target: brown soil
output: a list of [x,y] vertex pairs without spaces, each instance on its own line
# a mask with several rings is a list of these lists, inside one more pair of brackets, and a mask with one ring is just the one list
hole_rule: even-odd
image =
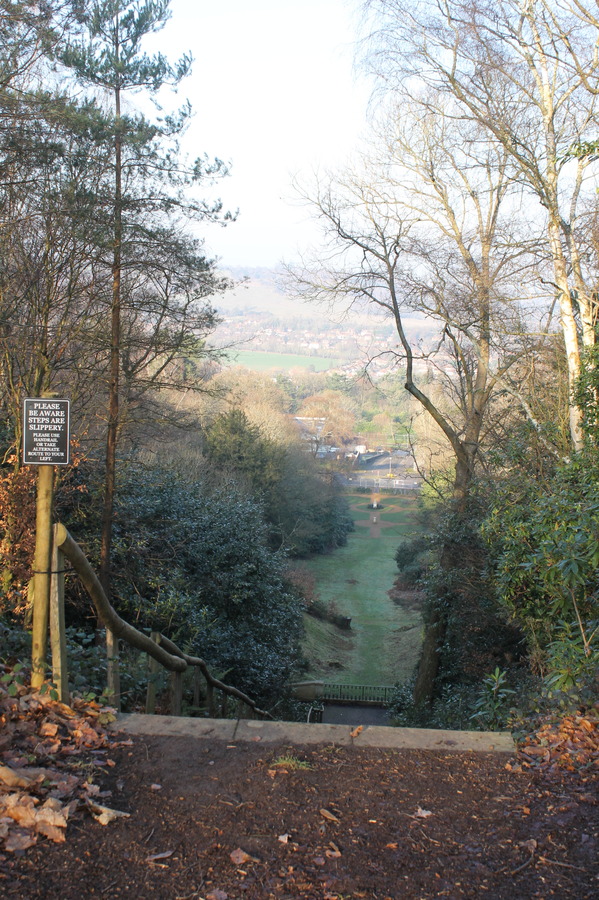
[[[599,828],[596,783],[588,773],[547,774],[506,762],[506,756],[322,747],[316,749],[251,743],[230,744],[185,738],[152,737],[108,751],[116,766],[104,766],[100,784],[112,793],[100,802],[131,814],[102,827],[82,808],[69,821],[66,843],[57,844],[43,839],[21,854],[0,853],[0,896],[25,900],[83,900],[88,897],[182,900],[301,900],[371,900],[425,898],[595,898],[599,896],[598,846]],[[287,754],[308,764],[304,769],[276,763]]]

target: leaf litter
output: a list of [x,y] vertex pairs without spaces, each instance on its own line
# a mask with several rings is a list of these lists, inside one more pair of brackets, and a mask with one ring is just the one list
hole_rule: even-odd
[[[68,823],[75,813],[86,810],[101,824],[107,824],[117,818],[128,815],[100,804],[93,798],[101,794],[100,788],[91,781],[93,772],[115,764],[106,754],[126,742],[116,739],[105,727],[116,718],[115,712],[94,702],[74,699],[71,707],[52,699],[48,693],[40,693],[13,681],[9,687],[0,682],[0,848],[9,853],[19,854],[33,846],[42,837],[56,843],[65,842]],[[5,666],[0,666],[0,670],[11,671]]]
[[540,723],[519,742],[517,763],[508,763],[509,771],[530,770],[537,770],[556,775],[565,772],[599,774],[599,700],[588,709],[554,719],[550,718]]
[[[117,882],[119,896],[137,900],[143,884],[154,900],[173,900],[173,885],[180,900],[305,900],[412,898],[431,896],[455,898],[481,896],[584,900],[596,896],[599,825],[595,790],[597,771],[584,760],[579,768],[560,765],[552,770],[540,754],[519,755],[506,766],[505,756],[444,751],[384,751],[374,748],[276,746],[267,750],[249,742],[233,754],[219,741],[149,736],[134,739],[133,749],[105,747],[66,756],[73,768],[59,768],[56,760],[30,758],[30,744],[1,763],[34,782],[49,767],[85,780],[84,794],[102,806],[106,801],[94,775],[102,773],[135,814],[116,827],[98,828],[76,787],[57,800],[87,817],[68,836],[68,849],[45,838],[46,846],[26,846],[32,834],[15,822],[10,827],[14,849],[0,865],[0,893],[21,900],[79,900],[94,882],[97,894],[113,895]],[[293,753],[309,763],[308,768],[276,778],[271,775],[273,755]],[[45,718],[60,725],[55,735],[41,736],[35,727],[36,741],[66,740],[59,719]],[[536,734],[548,740],[541,724],[522,743],[522,748],[535,746]],[[6,790],[38,797],[37,788]],[[117,761],[118,770],[106,765],[107,757]],[[580,716],[592,724],[593,717],[587,710]],[[597,733],[575,721],[589,736]],[[150,790],[151,784],[161,784],[161,792]],[[40,793],[37,808],[48,798]],[[223,797],[236,801],[223,806]]]

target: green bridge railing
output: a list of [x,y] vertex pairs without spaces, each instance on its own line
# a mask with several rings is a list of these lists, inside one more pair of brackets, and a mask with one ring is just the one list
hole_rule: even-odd
[[380,705],[388,703],[394,690],[394,686],[386,685],[371,686],[365,685],[335,684],[324,682],[323,689],[322,699],[328,701],[333,701],[352,703],[368,703]]

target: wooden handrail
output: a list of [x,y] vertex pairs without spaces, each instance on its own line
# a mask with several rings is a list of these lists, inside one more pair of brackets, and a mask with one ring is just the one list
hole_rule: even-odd
[[174,655],[179,656],[190,666],[195,666],[199,668],[208,683],[213,687],[231,696],[235,697],[252,708],[255,712],[266,717],[273,718],[268,712],[258,709],[250,698],[240,690],[232,686],[229,686],[212,676],[205,661],[201,658],[189,656],[181,651],[171,640],[162,635],[160,637],[162,645]]
[[198,667],[211,687],[219,690],[242,701],[258,715],[273,719],[271,714],[258,708],[252,699],[236,688],[225,684],[212,676],[205,661],[198,657],[189,656],[179,649],[176,644],[162,634],[157,642],[122,619],[110,603],[94,571],[82,550],[63,525],[59,524],[54,527],[55,544],[70,561],[88,592],[100,619],[106,627],[111,629],[116,638],[120,638],[155,659],[169,671],[182,673],[189,667]]

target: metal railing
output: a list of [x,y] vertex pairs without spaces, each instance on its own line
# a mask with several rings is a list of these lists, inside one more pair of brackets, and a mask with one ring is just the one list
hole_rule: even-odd
[[395,687],[389,685],[375,686],[325,683],[323,687],[324,691],[322,699],[329,702],[364,703],[381,705],[387,704],[390,700]]

